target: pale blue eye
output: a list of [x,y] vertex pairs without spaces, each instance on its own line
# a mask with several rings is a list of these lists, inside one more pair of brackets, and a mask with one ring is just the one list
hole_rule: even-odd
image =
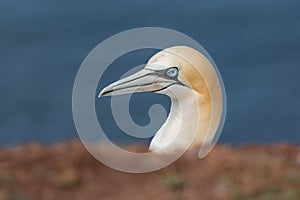
[[166,71],[166,75],[172,78],[176,77],[178,74],[178,68],[177,67],[173,67],[171,68],[170,68]]

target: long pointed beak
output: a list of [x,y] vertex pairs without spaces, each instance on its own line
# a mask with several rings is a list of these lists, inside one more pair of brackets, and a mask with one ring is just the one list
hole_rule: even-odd
[[176,83],[176,81],[163,78],[159,76],[159,74],[154,71],[146,69],[144,69],[130,76],[123,79],[117,81],[111,84],[106,87],[100,92],[98,97],[107,96],[114,96],[124,94],[142,92],[157,92],[166,88],[175,83]]

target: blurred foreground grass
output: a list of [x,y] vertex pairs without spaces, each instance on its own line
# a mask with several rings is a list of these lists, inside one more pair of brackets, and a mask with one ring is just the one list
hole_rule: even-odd
[[50,147],[45,147],[38,144],[31,144],[0,150],[0,200],[61,200],[70,199],[74,200],[119,199],[125,200],[138,199],[161,199],[194,200],[205,199],[228,200],[280,200],[284,199],[293,200],[300,200],[300,146],[281,144],[269,146],[251,145],[233,148],[225,145],[216,146],[206,159],[198,160],[196,151],[189,152],[170,166],[159,171],[145,174],[129,174],[115,171],[103,165],[93,158],[83,147],[79,141],[71,141]]

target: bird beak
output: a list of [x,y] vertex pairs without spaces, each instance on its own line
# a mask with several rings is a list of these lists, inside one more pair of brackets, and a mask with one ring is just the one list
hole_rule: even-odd
[[123,79],[117,81],[111,84],[106,87],[100,92],[98,97],[107,96],[114,96],[124,94],[142,92],[157,92],[162,90],[165,89],[171,85],[176,83],[176,81],[167,79],[159,76],[159,74],[155,71],[147,69],[144,69],[134,74]]

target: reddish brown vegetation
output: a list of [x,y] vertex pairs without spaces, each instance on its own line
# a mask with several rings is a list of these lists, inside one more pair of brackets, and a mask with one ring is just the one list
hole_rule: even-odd
[[78,200],[119,199],[126,200],[139,199],[143,200],[148,199],[176,199],[186,200],[213,199],[259,199],[263,200],[272,199],[300,199],[300,146],[284,145],[285,144],[268,146],[252,145],[235,148],[223,145],[216,146],[212,152],[205,159],[199,160],[196,155],[190,152],[168,167],[159,171],[145,174],[129,174],[116,171],[101,164],[90,155],[78,141],[73,141],[49,147],[45,147],[37,144],[30,144],[0,151],[0,200]]

